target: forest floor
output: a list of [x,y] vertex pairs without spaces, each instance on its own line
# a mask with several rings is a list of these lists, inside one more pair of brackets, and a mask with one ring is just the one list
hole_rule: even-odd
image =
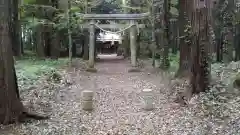
[[[0,130],[0,134],[7,135],[216,135],[232,135],[240,133],[240,121],[239,116],[240,108],[239,97],[226,98],[218,102],[216,98],[220,96],[211,96],[215,94],[219,94],[223,93],[222,88],[218,93],[213,90],[205,94],[201,94],[193,97],[188,106],[183,107],[174,102],[175,98],[174,94],[176,82],[182,83],[182,80],[173,79],[171,72],[163,72],[157,69],[152,69],[150,60],[142,60],[141,72],[127,73],[130,65],[128,60],[118,59],[112,59],[105,56],[101,56],[105,58],[96,64],[97,73],[93,73],[85,72],[86,63],[80,60],[74,60],[73,68],[62,67],[52,71],[51,68],[42,66],[42,70],[49,71],[34,81],[32,78],[31,80],[34,84],[26,84],[27,80],[29,76],[19,80],[19,85],[21,89],[21,96],[25,105],[29,108],[41,112],[51,114],[51,119],[43,121],[31,121],[33,123],[17,124],[6,126],[2,126]],[[92,90],[95,92],[94,101],[94,110],[91,112],[83,111],[81,107],[81,92],[84,90]],[[155,109],[151,111],[146,111],[142,109],[143,105],[142,92],[144,88],[153,88],[154,96]],[[28,69],[26,72],[18,72],[19,79],[23,75],[33,70]],[[61,81],[58,83],[58,73]],[[219,113],[215,113],[221,109],[224,110]],[[55,78],[55,83],[50,79]],[[210,106],[210,110],[205,108]],[[218,87],[226,87],[222,85]],[[236,93],[230,95],[236,95]]]

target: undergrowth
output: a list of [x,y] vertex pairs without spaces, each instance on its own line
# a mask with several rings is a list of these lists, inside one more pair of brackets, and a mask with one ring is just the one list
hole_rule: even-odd
[[33,57],[29,58],[24,58],[16,61],[15,67],[18,80],[18,84],[21,90],[24,89],[29,89],[38,83],[38,79],[39,80],[43,77],[48,76],[52,76],[49,74],[53,74],[55,76],[58,69],[60,67],[67,64],[67,59],[49,60],[51,59],[42,60],[36,59]]
[[179,52],[176,54],[172,54],[168,55],[170,56],[170,66],[169,71],[173,72],[177,72],[177,71],[179,67],[179,58],[180,60]]
[[222,129],[217,129],[220,130],[215,132],[220,132],[224,130],[227,131],[231,131],[230,135],[231,134],[238,134],[240,129],[240,127],[237,126],[236,128],[229,130],[228,129],[240,124],[240,90],[236,88],[234,88],[233,83],[235,78],[238,73],[240,62],[232,62],[227,65],[216,63],[212,65],[212,70],[211,68],[212,76],[212,81],[214,82],[209,91],[205,93],[201,93],[198,100],[200,104],[198,104],[202,107],[205,117],[208,117],[212,122],[217,123],[218,123],[221,128],[222,126]]

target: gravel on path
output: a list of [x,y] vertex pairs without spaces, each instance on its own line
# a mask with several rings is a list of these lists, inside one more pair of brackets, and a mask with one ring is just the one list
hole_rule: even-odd
[[[76,70],[72,72],[68,72],[68,76],[75,82],[68,87],[63,89],[59,89],[53,92],[47,92],[39,89],[33,90],[43,97],[41,102],[51,108],[49,111],[52,112],[51,119],[44,121],[34,121],[28,124],[20,124],[5,126],[0,129],[0,134],[9,135],[201,135],[208,134],[208,126],[205,126],[208,122],[203,119],[196,116],[190,108],[183,108],[173,102],[171,98],[168,95],[169,79],[158,74],[152,73],[146,68],[143,72],[135,73],[128,73],[127,71],[130,66],[128,61],[124,60],[117,60],[115,61],[109,60],[98,62],[96,66],[98,73],[89,73],[82,71]],[[83,111],[81,108],[81,92],[84,90],[92,90],[95,92],[94,101],[94,110],[91,112]],[[151,111],[146,111],[142,109],[143,103],[141,92],[145,88],[153,88],[154,96],[155,109]],[[32,100],[36,101],[33,96],[28,96]]]

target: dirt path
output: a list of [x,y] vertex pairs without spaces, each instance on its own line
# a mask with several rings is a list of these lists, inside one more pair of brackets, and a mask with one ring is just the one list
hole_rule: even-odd
[[[96,67],[99,71],[96,73],[90,73],[79,71],[70,74],[74,84],[69,87],[58,91],[49,103],[51,103],[52,113],[51,119],[46,121],[36,122],[29,124],[24,124],[11,127],[11,131],[6,131],[9,135],[13,134],[28,135],[168,135],[166,134],[173,135],[193,134],[202,135],[205,131],[202,129],[198,129],[199,123],[197,123],[198,119],[192,114],[187,115],[188,118],[185,117],[186,113],[183,108],[177,106],[167,97],[168,91],[167,89],[169,80],[151,72],[149,69],[145,68],[144,72],[134,73],[128,73],[127,71],[130,66],[126,60],[112,60],[105,57],[105,60],[97,63]],[[94,112],[89,112],[83,111],[81,108],[81,90],[95,90],[94,105]],[[141,92],[144,88],[152,88],[154,91],[154,100],[156,108],[152,111],[143,111],[142,106],[143,102]]]
[[[158,86],[162,86],[161,85],[161,79],[155,75],[151,75],[147,72],[133,73],[127,73],[130,66],[126,60],[118,59],[112,59],[104,56],[104,60],[101,60],[96,66],[99,72],[95,73],[84,73],[84,75],[74,77],[74,81],[78,83],[72,87],[68,92],[71,98],[67,97],[66,100],[60,100],[61,104],[71,103],[73,98],[75,103],[79,106],[80,96],[82,90],[95,90],[95,99],[94,97],[95,105],[95,110],[91,113],[81,112],[81,123],[83,130],[84,128],[83,134],[90,135],[97,134],[99,135],[108,133],[113,134],[119,133],[120,134],[142,134],[143,131],[148,132],[153,132],[155,128],[160,128],[158,127],[154,127],[154,124],[150,125],[145,123],[152,118],[155,112],[147,112],[142,109],[142,98],[141,92],[143,88],[153,88],[155,93],[155,99],[157,108],[155,111],[159,109],[161,106],[157,105],[164,101],[164,97],[160,95],[160,89],[163,89],[163,84],[162,87],[157,88],[154,82],[159,82]],[[73,110],[70,105],[68,110]],[[144,80],[142,79],[151,78],[153,79]],[[151,127],[146,127],[143,130],[144,125]],[[79,119],[75,122],[80,122]]]

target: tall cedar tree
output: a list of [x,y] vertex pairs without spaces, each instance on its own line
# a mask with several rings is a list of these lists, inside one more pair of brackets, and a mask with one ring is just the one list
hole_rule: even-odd
[[22,103],[20,99],[15,69],[14,64],[11,37],[11,32],[10,25],[12,20],[11,15],[12,14],[11,10],[10,10],[12,6],[11,4],[12,4],[10,0],[1,0],[0,5],[1,18],[0,29],[0,124],[9,124],[20,121],[22,122],[27,119],[25,118],[43,119],[47,119],[49,117],[40,116],[26,112]]

